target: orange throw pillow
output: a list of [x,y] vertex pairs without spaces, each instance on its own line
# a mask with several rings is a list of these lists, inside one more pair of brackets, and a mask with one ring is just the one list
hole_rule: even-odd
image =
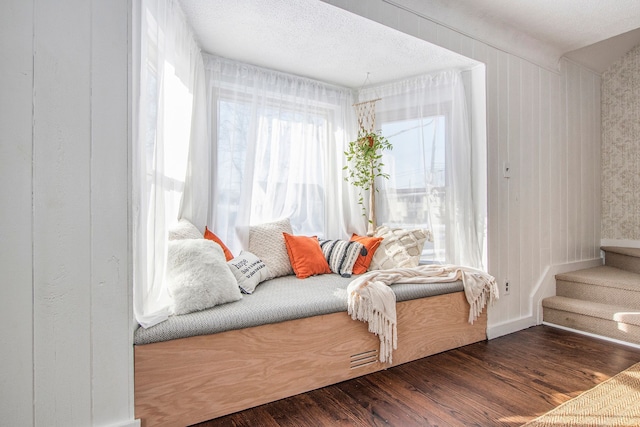
[[205,229],[204,238],[215,242],[220,245],[224,253],[227,262],[233,259],[234,257],[230,250],[227,247],[221,240],[219,237],[212,232],[205,226]]
[[368,269],[373,257],[375,252],[383,239],[382,237],[374,237],[360,236],[354,233],[350,240],[359,242],[363,244],[367,251],[366,255],[359,255],[354,265],[353,270],[353,274],[362,274],[366,273]]
[[285,232],[283,234],[291,265],[297,277],[303,279],[313,275],[324,274],[328,274],[332,272],[325,258],[316,236],[311,237],[301,236],[295,236]]

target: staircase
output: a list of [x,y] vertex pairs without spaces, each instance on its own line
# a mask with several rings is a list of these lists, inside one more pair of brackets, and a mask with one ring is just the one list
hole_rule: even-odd
[[548,324],[561,326],[635,344],[640,346],[640,249],[615,247],[601,247],[605,254],[605,265],[583,270],[556,275],[556,296],[547,298],[542,301],[543,311],[543,321]]

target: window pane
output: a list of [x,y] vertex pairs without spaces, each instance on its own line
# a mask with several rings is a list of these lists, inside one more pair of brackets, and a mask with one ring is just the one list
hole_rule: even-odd
[[[289,217],[296,233],[323,236],[325,223],[324,158],[323,150],[328,136],[327,112],[321,109],[299,112],[283,107],[274,102],[258,106],[236,100],[220,100],[218,104],[219,109],[217,179],[216,228],[228,242],[238,242],[235,230],[240,220],[238,214],[244,205],[250,211],[250,223],[257,224],[285,217]],[[247,196],[251,200],[242,200]]]
[[[383,161],[390,176],[390,180],[382,180],[378,183],[379,193],[377,200],[377,205],[379,222],[393,227],[410,228],[426,228],[431,230],[436,242],[444,242],[444,233],[443,224],[439,219],[443,213],[445,190],[445,115],[427,117],[382,123],[382,132],[393,145],[393,150],[384,152]],[[441,261],[444,257],[444,246],[426,241],[422,256],[423,261]]]

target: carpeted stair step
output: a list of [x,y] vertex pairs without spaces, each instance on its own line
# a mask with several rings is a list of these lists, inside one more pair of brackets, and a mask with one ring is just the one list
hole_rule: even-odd
[[633,309],[640,309],[640,274],[608,266],[599,266],[597,267],[556,275],[556,295],[569,298],[590,301],[603,304],[627,307]]
[[636,310],[623,306],[619,306],[558,296],[545,298],[542,303],[543,309],[543,317],[545,322],[616,339],[640,345],[640,310]]
[[605,252],[605,265],[621,269],[640,274],[640,249],[636,248],[630,248],[607,246],[605,246],[600,249]]

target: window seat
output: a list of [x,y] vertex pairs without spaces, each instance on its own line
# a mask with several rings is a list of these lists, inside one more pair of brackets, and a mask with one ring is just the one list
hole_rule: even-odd
[[[346,289],[349,283],[358,276],[354,275],[350,278],[344,278],[336,274],[327,274],[298,280],[295,276],[284,276],[261,283],[251,295],[244,295],[241,300],[217,306],[210,309],[177,316],[172,316],[166,321],[147,329],[139,327],[134,334],[134,344],[139,345],[201,335],[205,335],[321,315],[347,311],[347,300]],[[425,284],[391,284],[397,302],[456,292],[464,291],[461,280],[457,282]]]
[[140,328],[134,333],[135,417],[141,420],[143,427],[160,426],[182,426],[194,424],[360,376],[486,339],[486,310],[473,324],[469,323],[469,307],[461,282],[426,284],[391,284],[396,296],[398,347],[393,354],[393,364],[379,362],[379,338],[369,332],[366,323],[351,319],[347,311],[346,288],[353,278],[342,278],[334,273],[304,279],[288,276],[266,281],[260,284],[252,295],[244,295],[241,300],[198,312],[174,317],[149,329]]

